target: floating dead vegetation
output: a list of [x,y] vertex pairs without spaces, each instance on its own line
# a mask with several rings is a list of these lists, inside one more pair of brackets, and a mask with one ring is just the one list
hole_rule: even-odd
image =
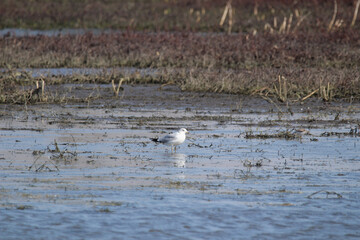
[[29,171],[42,172],[49,172],[60,171],[59,165],[67,165],[71,164],[78,159],[76,150],[72,151],[65,148],[61,150],[55,139],[54,142],[48,146],[46,150],[35,150],[31,153],[35,158],[32,164],[28,168]]
[[102,208],[98,210],[98,212],[103,213],[110,213],[114,211],[112,211],[108,208]]
[[322,137],[327,137],[336,136],[340,138],[341,137],[360,137],[360,135],[357,129],[358,128],[351,128],[349,132],[324,132],[319,135]]
[[262,166],[262,160],[253,161],[247,160],[246,159],[243,163],[243,166],[247,169],[235,169],[233,174],[233,178],[236,179],[244,180],[253,179],[261,179],[265,178],[264,176],[256,175],[251,172],[252,168],[254,167],[258,168]]
[[95,202],[95,205],[98,206],[122,206],[123,204],[123,202],[113,201],[110,202],[106,201],[98,201],[100,202]]
[[247,180],[251,178],[255,178],[255,175],[251,173],[251,169],[249,166],[245,171],[241,169],[235,169],[234,172],[234,176],[232,176],[236,179]]
[[221,184],[213,184],[204,182],[194,181],[175,181],[171,180],[163,184],[162,184],[156,187],[160,187],[172,189],[184,189],[182,190],[190,189],[204,191],[208,190],[212,190],[217,189],[223,185]]
[[291,191],[284,189],[277,189],[273,190],[261,191],[253,189],[235,189],[236,194],[239,195],[266,195],[283,194],[299,194],[303,193],[299,191]]
[[29,172],[30,171],[41,172],[46,172],[44,171],[50,172],[59,171],[59,169],[55,162],[54,162],[51,160],[43,160],[40,154],[34,161],[31,166],[28,167]]
[[332,198],[339,199],[343,197],[342,195],[336,192],[323,190],[321,190],[313,193],[308,196],[307,197],[307,198],[312,199],[328,199]]
[[283,131],[271,134],[269,133],[260,133],[256,134],[252,132],[246,132],[244,138],[247,139],[269,139],[273,138],[289,140],[293,140],[299,137],[298,135],[290,131],[286,130],[287,131]]
[[[54,146],[49,145],[47,151],[53,155],[49,158],[51,159],[58,163],[59,162],[60,162],[66,165],[66,164],[70,164],[74,161],[77,161],[77,153],[75,149],[75,151],[71,151],[66,148],[65,148],[62,150],[61,151],[58,144],[55,139],[53,145]],[[67,145],[66,143],[65,145]]]
[[295,204],[291,203],[269,203],[266,205],[273,206],[285,206],[286,207],[291,206],[295,206]]
[[24,210],[33,209],[33,206],[29,205],[20,205],[16,206],[16,209],[20,210]]
[[261,167],[263,164],[263,160],[260,159],[260,160],[255,161],[245,160],[243,164],[245,168],[246,167],[248,168],[255,167]]
[[205,148],[210,148],[214,145],[213,144],[207,145],[209,146],[203,145],[202,145],[195,143],[191,142],[193,143],[189,143],[188,146],[189,147]]

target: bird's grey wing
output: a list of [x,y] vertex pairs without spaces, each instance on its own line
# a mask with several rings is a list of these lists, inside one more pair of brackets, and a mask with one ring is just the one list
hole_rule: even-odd
[[167,143],[175,140],[176,138],[177,137],[173,134],[170,134],[166,135],[159,139],[158,141],[162,143]]

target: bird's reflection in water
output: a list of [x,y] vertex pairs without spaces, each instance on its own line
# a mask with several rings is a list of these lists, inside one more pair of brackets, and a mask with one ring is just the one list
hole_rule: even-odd
[[175,167],[182,168],[186,167],[186,159],[187,155],[180,153],[166,153],[164,157],[171,163],[172,163]]

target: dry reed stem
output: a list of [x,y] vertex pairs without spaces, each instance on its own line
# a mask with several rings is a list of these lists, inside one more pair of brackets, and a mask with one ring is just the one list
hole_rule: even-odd
[[268,96],[260,95],[262,98],[272,104],[278,109],[279,113],[283,114],[283,112],[279,106],[278,104],[277,104],[270,98]]
[[275,33],[274,32],[274,27],[273,29],[269,23],[265,23],[264,30],[268,30],[269,29],[271,34]]
[[228,22],[229,26],[228,29],[228,33],[231,33],[231,31],[233,23],[233,11],[231,3],[231,0],[229,0],[227,3],[225,8],[221,19],[219,25],[222,26],[223,26],[224,23],[227,15],[229,15],[229,19]]
[[122,77],[119,81],[117,88],[113,79],[112,81],[112,85],[115,96],[118,97],[120,89],[122,84],[125,79],[123,78]]
[[232,29],[233,21],[233,10],[231,5],[231,1],[229,1],[230,5],[229,3],[229,22],[228,20],[229,25],[228,30],[228,34],[230,34]]
[[252,91],[250,95],[254,95],[257,94],[262,95],[265,90],[267,90],[267,92],[269,92],[269,88],[267,87],[263,87],[259,89],[254,89],[256,90]]
[[360,0],[358,0],[355,7],[353,18],[351,24],[351,26],[352,28],[355,24],[357,18],[359,6],[360,6]]
[[255,3],[253,12],[254,16],[257,16],[258,14],[258,2],[256,1]]
[[45,82],[42,78],[42,99],[44,96],[45,86]]
[[336,17],[337,13],[337,0],[334,0],[334,10],[332,18],[328,26],[328,31],[330,32],[332,29],[335,22]]
[[[297,22],[293,29],[294,30],[291,30],[293,21],[293,14],[292,12],[289,16],[289,18],[285,17],[284,18],[282,23],[278,30],[276,30],[278,24],[277,17],[274,17],[273,21],[273,25],[272,27],[269,23],[265,23],[264,28],[264,30],[269,30],[271,34],[275,33],[276,32],[280,34],[289,34],[290,32],[294,33],[295,31],[300,25],[303,21],[309,14],[306,15],[301,17]],[[296,14],[298,17],[299,18],[298,12],[297,14]]]
[[319,89],[320,90],[320,94],[321,98],[325,101],[330,101],[332,98],[332,86],[331,88],[329,81],[327,85],[328,86],[323,86],[321,85]]
[[315,90],[306,96],[301,99],[301,101],[304,101],[313,95],[320,90],[318,89]]
[[282,34],[280,33],[285,33],[287,24],[287,19],[285,16],[282,24],[279,29],[279,33]]
[[227,3],[225,8],[221,19],[219,25],[222,26],[223,26],[224,23],[228,12],[229,10],[229,3]]
[[294,33],[300,25],[309,14],[308,12],[308,14],[301,17],[296,24],[292,31]]
[[165,83],[161,85],[158,89],[161,91],[162,91],[162,89],[166,86],[171,85],[175,85],[175,82],[174,81],[170,81],[170,82]]
[[289,33],[291,28],[293,18],[293,14],[291,12],[287,26],[286,34],[287,33]]
[[[45,82],[42,78],[41,81],[41,87],[40,87],[38,79],[36,82],[36,88],[35,90],[31,92],[30,97],[31,99],[33,93],[34,94],[38,95],[38,98],[41,100],[39,101],[44,101],[45,89]],[[41,96],[39,95],[39,91],[41,88]]]
[[286,102],[288,94],[287,86],[287,82],[285,78],[284,77],[279,75],[278,78],[278,88],[274,83],[274,91],[276,94],[278,98],[281,102]]

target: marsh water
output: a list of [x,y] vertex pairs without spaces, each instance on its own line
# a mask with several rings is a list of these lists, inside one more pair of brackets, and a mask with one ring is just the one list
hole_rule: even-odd
[[[272,103],[260,98],[221,94],[181,92],[176,86],[161,87],[157,85],[126,85],[118,98],[113,97],[110,85],[84,84],[80,86],[68,85],[58,86],[53,91],[66,92],[68,98],[74,95],[71,101],[63,101],[57,104],[40,103],[31,105],[1,105],[0,142],[0,239],[50,239],[101,239],[360,239],[360,137],[356,130],[360,115],[360,105],[346,102],[325,103],[317,100],[310,100],[304,104],[294,103],[289,105]],[[184,126],[190,132],[186,141],[173,154],[169,147],[153,143],[149,139],[175,130]],[[87,96],[96,96],[87,101],[72,101],[78,95]]]

